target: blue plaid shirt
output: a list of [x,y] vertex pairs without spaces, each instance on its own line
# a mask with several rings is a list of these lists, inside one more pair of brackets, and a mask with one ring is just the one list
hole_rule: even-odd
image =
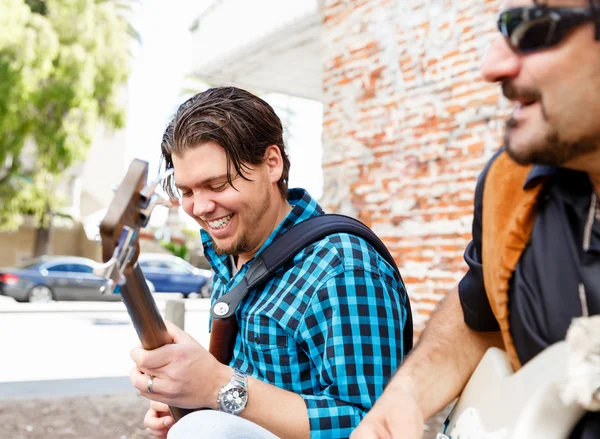
[[[407,315],[403,292],[404,286],[394,271],[374,249],[362,239],[345,233],[330,235],[298,253],[290,264],[285,265],[261,288],[250,291],[236,311],[239,330],[230,366],[237,368],[262,381],[298,394],[305,400],[310,422],[311,438],[347,438],[382,392],[391,375],[403,360],[403,330]],[[248,262],[232,277],[227,257],[215,254],[209,234],[201,231],[206,256],[214,271],[212,298],[213,302],[231,289],[242,279],[252,262]],[[287,200],[294,208],[271,234],[257,254],[261,253],[273,240],[297,223],[323,213],[319,205],[303,189],[291,189]]]

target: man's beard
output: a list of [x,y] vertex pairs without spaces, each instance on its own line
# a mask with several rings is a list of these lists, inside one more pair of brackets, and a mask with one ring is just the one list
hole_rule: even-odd
[[[513,160],[519,164],[524,165],[536,164],[554,166],[560,166],[567,162],[580,156],[594,152],[598,150],[597,140],[595,141],[591,138],[583,138],[575,142],[569,142],[561,140],[557,131],[553,129],[547,134],[543,145],[538,147],[534,147],[526,151],[516,151],[511,147],[509,134],[511,129],[517,126],[516,121],[511,117],[506,123],[505,129],[504,144],[506,150],[508,154]],[[546,123],[548,121],[543,112]]]
[[[263,190],[262,196],[250,211],[246,211],[246,214],[243,218],[240,213],[235,214],[239,216],[239,226],[242,232],[237,240],[228,248],[219,247],[213,239],[212,246],[215,252],[219,255],[231,255],[235,257],[241,254],[250,252],[257,244],[256,240],[250,234],[254,227],[258,225],[270,206],[271,201],[267,190]],[[258,237],[259,242],[261,237]],[[244,223],[246,227],[244,228]]]
[[225,249],[217,245],[213,239],[212,246],[214,250],[217,255],[230,255],[235,257],[241,253],[248,253],[251,249],[247,239],[246,235],[243,235],[235,242],[233,244],[230,248]]
[[516,162],[522,165],[537,164],[553,166],[559,166],[582,155],[594,152],[598,149],[598,140],[591,137],[583,137],[577,141],[565,141],[561,139],[558,132],[551,124],[541,94],[536,90],[518,90],[509,82],[502,83],[502,91],[505,97],[509,99],[515,99],[519,98],[527,100],[534,100],[540,104],[542,118],[550,130],[547,134],[542,145],[528,145],[531,147],[526,151],[517,151],[513,149],[510,143],[510,130],[517,127],[518,122],[512,117],[507,121],[505,126],[504,143],[505,148],[509,156]]

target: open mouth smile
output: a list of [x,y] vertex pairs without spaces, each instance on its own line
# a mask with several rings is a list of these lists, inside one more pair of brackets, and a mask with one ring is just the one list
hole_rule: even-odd
[[227,216],[216,220],[211,221],[207,221],[208,226],[214,230],[218,230],[222,229],[228,225],[234,214],[231,214]]

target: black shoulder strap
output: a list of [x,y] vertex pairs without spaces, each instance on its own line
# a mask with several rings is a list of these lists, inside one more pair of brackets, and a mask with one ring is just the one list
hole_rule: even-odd
[[[221,319],[231,317],[239,304],[250,290],[259,286],[266,281],[284,264],[306,247],[334,233],[348,233],[362,238],[374,247],[377,252],[384,258],[397,273],[403,285],[400,272],[393,258],[383,243],[374,233],[371,229],[358,220],[347,216],[335,214],[326,214],[310,218],[297,224],[271,243],[254,261],[244,277],[234,288],[215,302],[211,308],[212,318]],[[411,310],[408,296],[404,289],[407,317],[404,329],[404,351],[406,355],[412,348],[413,340],[413,327]]]

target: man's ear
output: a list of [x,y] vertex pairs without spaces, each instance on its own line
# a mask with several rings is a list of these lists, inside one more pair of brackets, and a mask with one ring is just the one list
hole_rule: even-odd
[[283,161],[280,149],[277,145],[270,145],[266,150],[264,156],[264,163],[267,167],[269,178],[272,183],[278,183],[282,176],[283,170]]

